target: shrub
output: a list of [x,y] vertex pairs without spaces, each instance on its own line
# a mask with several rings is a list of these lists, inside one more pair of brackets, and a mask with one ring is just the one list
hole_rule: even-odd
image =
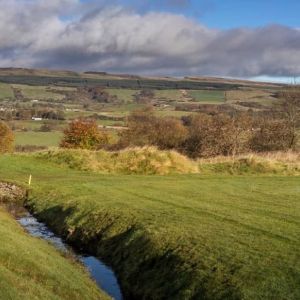
[[128,130],[123,132],[121,135],[120,144],[119,142],[120,148],[124,148],[130,146],[140,146],[140,147],[148,145],[156,146],[160,149],[179,149],[181,145],[187,136],[187,130],[184,126],[180,120],[173,118],[168,117],[164,118],[160,118],[155,116],[152,108],[146,108],[146,109],[134,112],[129,116],[128,121]]
[[248,147],[248,141],[251,134],[251,119],[245,115],[241,115],[234,117],[229,117],[228,115],[220,114],[212,116],[204,114],[199,114],[185,118],[185,123],[189,131],[188,136],[183,146],[183,150],[188,156],[196,158],[197,157],[209,157],[221,155],[235,155],[247,151]]
[[64,132],[64,136],[60,144],[61,147],[66,148],[76,148],[94,150],[99,149],[103,147],[108,144],[108,135],[104,132],[99,130],[97,123],[94,121],[76,120],[71,122]]
[[12,131],[4,122],[0,122],[0,153],[11,152],[13,151],[14,147],[14,135]]
[[250,140],[250,146],[251,150],[258,152],[277,151],[283,150],[287,150],[293,147],[295,139],[295,133],[292,127],[289,126],[285,120],[281,119],[268,119],[264,118],[259,121],[251,139]]

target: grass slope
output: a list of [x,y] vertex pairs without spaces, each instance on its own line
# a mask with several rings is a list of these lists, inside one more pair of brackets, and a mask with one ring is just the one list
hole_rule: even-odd
[[50,99],[54,101],[62,100],[65,97],[62,95],[54,92],[47,86],[40,86],[20,85],[13,85],[13,87],[21,90],[22,94],[25,98],[39,100],[43,100]]
[[103,257],[114,266],[125,289],[133,299],[180,299],[300,299],[300,262],[299,258],[300,212],[300,177],[266,176],[211,176],[189,175],[153,176],[98,175],[66,169],[29,156],[0,156],[0,179],[10,179],[20,183],[26,181],[29,174],[33,174],[33,184],[29,204],[31,209],[58,231],[68,236],[69,240],[89,246],[94,252]]
[[28,236],[11,216],[0,207],[0,299],[26,300],[39,299],[50,300],[69,299],[109,299],[109,297],[100,292],[96,286],[90,279],[85,271],[78,265],[70,260],[65,258],[51,246],[44,241]]

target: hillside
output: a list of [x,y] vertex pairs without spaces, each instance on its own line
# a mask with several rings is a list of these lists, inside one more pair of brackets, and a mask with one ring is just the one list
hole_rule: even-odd
[[111,74],[104,72],[94,72],[90,71],[84,72],[78,72],[62,70],[32,69],[18,68],[0,68],[0,81],[10,83],[24,83],[37,84],[41,82],[40,76],[43,78],[44,82],[53,83],[60,85],[79,85],[83,83],[92,84],[97,83],[105,85],[105,83],[115,87],[119,86],[123,88],[129,87],[146,88],[144,87],[159,88],[191,88],[200,89],[204,87],[207,88],[226,88],[249,87],[272,88],[279,87],[283,85],[269,83],[232,79],[208,77],[187,77],[183,78],[140,76],[125,74]]
[[[198,77],[177,78],[163,77],[145,77],[123,74],[110,74],[103,72],[84,72],[80,73],[72,71],[39,69],[27,69],[1,68],[0,73],[0,119],[7,121],[14,130],[17,138],[16,143],[17,147],[32,146],[44,147],[57,146],[63,129],[70,120],[77,118],[94,118],[100,126],[104,127],[116,136],[120,129],[126,125],[126,118],[132,111],[149,106],[153,107],[158,116],[170,116],[178,118],[199,112],[209,114],[223,113],[233,114],[250,111],[261,116],[270,112],[271,108],[278,102],[278,94],[283,87],[280,85],[222,78]],[[31,119],[36,117],[39,121]]]

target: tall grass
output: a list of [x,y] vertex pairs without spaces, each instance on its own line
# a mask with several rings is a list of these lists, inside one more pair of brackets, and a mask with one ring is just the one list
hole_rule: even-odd
[[41,158],[62,165],[66,165],[73,169],[103,173],[133,174],[156,175],[176,174],[189,173],[194,173],[198,172],[198,168],[197,163],[174,151],[160,151],[154,147],[145,147],[141,148],[131,148],[120,151],[113,152],[101,151],[75,150],[62,150],[58,149],[41,152],[37,155]]
[[300,152],[279,152],[259,154],[252,153],[233,157],[229,156],[225,157],[221,156],[207,159],[193,160],[175,151],[161,151],[154,147],[146,147],[140,148],[136,147],[114,152],[109,152],[103,150],[99,151],[54,149],[40,152],[33,155],[45,160],[74,169],[84,171],[90,171],[105,174],[128,174],[151,175],[184,174],[197,173],[205,175],[216,174],[230,174],[234,175],[257,174],[300,175]]
[[300,152],[294,152],[290,151],[288,152],[277,152],[261,153],[259,154],[255,153],[251,153],[243,155],[235,156],[236,157],[230,156],[220,156],[212,158],[206,159],[202,159],[198,160],[200,173],[209,173],[213,174],[217,173],[234,174],[270,174],[293,175],[300,175]]

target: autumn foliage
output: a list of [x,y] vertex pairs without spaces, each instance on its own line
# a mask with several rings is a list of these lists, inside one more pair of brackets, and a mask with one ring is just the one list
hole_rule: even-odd
[[0,153],[10,152],[13,151],[14,147],[14,136],[12,131],[4,122],[0,122]]
[[68,127],[64,131],[64,136],[60,144],[61,147],[66,148],[74,148],[81,149],[96,150],[101,148],[108,143],[108,138],[107,134],[99,129],[97,123],[94,121],[79,120],[75,120],[70,123]]
[[141,146],[150,145],[155,146],[162,150],[173,149],[177,149],[183,142],[187,136],[187,130],[184,126],[180,120],[170,117],[159,117],[155,116],[154,112],[150,107],[146,108],[147,109],[132,112],[128,119],[128,130],[122,132],[119,144],[120,148],[130,147],[135,146]]

